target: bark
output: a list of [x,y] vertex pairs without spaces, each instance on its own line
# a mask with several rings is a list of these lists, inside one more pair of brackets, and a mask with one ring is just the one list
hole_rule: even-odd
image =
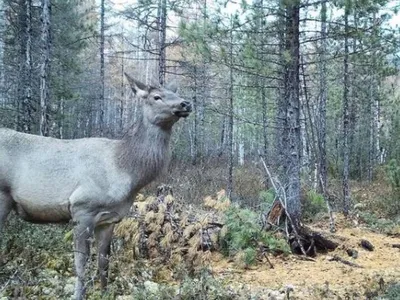
[[229,152],[228,175],[228,182],[227,195],[229,199],[232,199],[233,189],[233,172],[234,150],[233,135],[234,123],[233,114],[234,110],[233,93],[233,86],[234,82],[233,73],[233,34],[231,29],[230,34],[230,51],[229,55],[230,59],[229,79],[229,113],[228,134]]
[[42,51],[41,56],[40,79],[40,106],[41,110],[40,121],[40,135],[45,136],[49,136],[49,110],[48,112],[49,104],[49,84],[50,62],[51,41],[50,28],[51,25],[50,21],[51,15],[51,0],[42,0],[42,4],[41,23],[42,21],[41,35]]
[[20,110],[22,114],[21,123],[19,129],[25,132],[31,132],[32,120],[32,19],[31,15],[32,11],[32,5],[31,0],[23,0],[21,4],[23,11],[21,14],[21,30],[23,27],[23,37],[21,37],[21,51],[22,67],[21,69],[22,73],[20,77],[21,82],[22,86],[22,96]]
[[286,126],[284,129],[284,135],[286,143],[285,148],[288,149],[285,166],[285,174],[287,174],[287,209],[293,220],[293,226],[298,226],[301,216],[300,189],[300,149],[301,145],[300,136],[300,122],[299,118],[300,112],[299,89],[299,22],[300,4],[298,0],[286,3],[286,28],[285,47],[287,52],[290,53],[290,60],[286,60],[285,85],[285,99],[287,99],[286,116]]
[[[303,159],[304,165],[308,164],[310,173],[316,173],[312,171],[313,167],[315,171],[316,160],[318,156],[318,152],[316,136],[315,129],[315,118],[313,118],[313,114],[311,108],[308,93],[306,76],[304,65],[304,60],[302,55],[301,59],[301,63],[303,83],[303,87],[305,104],[302,105],[302,111],[304,115],[302,117],[304,124],[304,130],[301,126],[302,132],[302,136],[307,137],[302,139],[306,149],[303,153],[307,156],[307,160]],[[315,186],[318,182],[317,177],[313,179],[313,185]],[[306,129],[309,128],[309,130]]]
[[[121,98],[119,104],[119,109],[118,113],[119,123],[118,125],[119,129],[119,135],[121,135],[122,136],[124,128],[124,111],[125,91],[125,74],[124,76],[125,70],[124,50],[124,48],[123,47],[123,51],[121,61]],[[124,43],[121,45],[124,47]]]
[[[275,134],[275,153],[276,161],[275,165],[278,173],[280,176],[284,176],[285,163],[285,158],[287,155],[287,148],[285,148],[286,142],[284,132],[286,125],[286,115],[287,99],[285,93],[285,88],[284,83],[279,83],[277,99],[276,124],[277,124]],[[284,54],[285,50],[285,39],[286,35],[284,29],[280,29],[282,30],[278,30],[279,48],[280,65],[283,67],[280,70],[283,74],[286,70]],[[279,20],[278,25],[280,28],[284,28],[286,26],[286,13],[283,0],[280,4]]]
[[226,118],[225,114],[222,118],[221,126],[220,141],[220,145],[219,150],[218,157],[221,157],[223,154],[225,148],[226,138]]
[[192,165],[196,165],[197,164],[198,152],[198,115],[197,108],[198,104],[197,93],[198,88],[197,73],[197,68],[198,67],[194,66],[194,80],[193,93],[193,97],[192,99],[195,112],[194,114],[193,121],[193,134],[191,152],[191,159]]
[[[201,59],[201,67],[200,72],[201,78],[201,95],[198,108],[199,116],[199,132],[198,130],[199,138],[199,148],[201,155],[199,155],[201,162],[203,162],[203,157],[208,155],[205,145],[208,145],[206,140],[207,136],[205,133],[205,102],[207,95],[208,88],[207,90],[208,83],[207,74],[207,56],[203,51]],[[207,24],[207,0],[204,0],[202,9],[203,27],[206,28]],[[202,36],[203,43],[205,44],[208,42],[204,38],[204,33]]]
[[[267,116],[268,110],[267,99],[265,85],[265,80],[263,76],[258,76],[258,80],[260,89],[261,104],[262,110],[262,121],[263,149],[263,153],[264,157],[268,157],[268,146],[269,142],[268,135],[268,114]],[[263,11],[264,5],[264,0],[259,0],[259,20],[258,25],[260,32],[264,32],[265,28],[265,23],[264,9]],[[261,53],[259,53],[259,61],[265,61],[265,44],[267,44],[266,38],[264,34],[260,34],[261,40],[260,42],[261,46]],[[262,68],[260,73],[264,73]],[[260,67],[263,67],[262,63]]]
[[[65,116],[64,115],[65,103],[64,98],[61,98],[60,102],[59,103],[59,108],[58,108],[60,116],[59,114],[59,118],[58,127],[59,134],[59,138],[62,139],[64,138],[64,120]],[[80,123],[78,120],[78,124]]]
[[318,160],[318,182],[319,192],[323,194],[325,201],[327,201],[326,188],[327,190],[327,170],[326,147],[326,112],[327,88],[326,58],[327,48],[327,29],[326,25],[327,19],[327,7],[326,0],[322,2],[321,13],[321,47],[319,59],[320,85],[320,91],[318,107],[318,153],[319,151]]
[[105,0],[101,0],[100,21],[100,86],[99,113],[99,132],[100,136],[104,136],[104,117],[105,111],[104,113],[105,107],[105,70],[104,55],[105,33],[105,25],[104,21],[105,13]]
[[5,41],[4,39],[6,27],[6,16],[5,11],[6,7],[4,1],[5,0],[0,0],[0,103],[5,104],[6,100],[6,92],[4,88],[5,86],[5,64],[4,60],[5,48]]
[[262,111],[262,127],[263,133],[263,153],[264,157],[268,157],[268,140],[269,142],[268,135],[268,129],[267,131],[268,126],[268,122],[267,111],[268,107],[267,102],[265,90],[264,86],[264,82],[262,82],[261,91]]
[[345,11],[345,21],[344,52],[344,76],[343,107],[343,176],[342,180],[343,198],[343,213],[347,216],[349,212],[350,202],[349,174],[349,145],[348,141],[349,137],[349,85],[350,87],[349,78],[349,40],[348,42],[349,34],[349,27],[348,22],[350,10],[348,2],[346,2]]
[[[374,49],[374,53],[372,55],[371,77],[370,90],[370,132],[369,155],[368,176],[368,180],[372,182],[374,175],[374,169],[378,161],[378,157],[380,152],[379,131],[380,109],[380,104],[379,99],[378,90],[377,65],[377,55],[378,55]],[[376,14],[374,11],[372,21],[373,21],[372,38],[372,48],[377,49],[378,31],[376,20]]]
[[166,30],[167,8],[167,1],[165,0],[159,0],[158,14],[159,48],[159,82],[161,86],[165,83],[166,67]]

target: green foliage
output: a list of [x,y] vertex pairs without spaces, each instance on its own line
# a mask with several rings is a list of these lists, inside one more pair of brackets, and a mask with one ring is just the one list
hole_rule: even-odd
[[305,202],[304,200],[303,207],[303,217],[307,219],[311,219],[311,220],[318,214],[327,212],[327,209],[325,201],[322,195],[313,190],[309,190],[306,195]]
[[213,277],[210,271],[206,269],[202,269],[191,277],[186,273],[180,281],[179,285],[175,286],[168,284],[158,284],[155,282],[149,281],[141,282],[135,286],[132,299],[139,300],[170,300],[174,299],[189,300],[194,300],[201,299],[199,300],[233,299],[233,294],[224,287],[222,283]]
[[393,190],[399,190],[400,188],[400,166],[397,161],[398,160],[393,159],[391,160],[390,160],[388,166],[387,164],[386,172],[387,170],[387,175],[389,179]]
[[252,210],[241,208],[237,205],[232,205],[225,211],[225,225],[226,231],[222,236],[220,242],[223,254],[227,256],[235,256],[239,254],[241,260],[245,267],[252,265],[256,262],[256,258],[259,251],[260,244],[266,246],[270,251],[275,252],[275,251],[287,253],[289,252],[289,248],[285,240],[277,238],[269,232],[264,231],[259,223],[259,216]]
[[379,297],[381,298],[379,299],[392,300],[400,299],[400,283],[397,283],[390,285],[386,291],[383,297]]
[[63,226],[51,224],[51,225],[34,224],[28,223],[14,216],[10,216],[7,223],[5,231],[2,236],[2,242],[0,245],[0,251],[6,251],[6,254],[11,251],[20,255],[28,254],[31,251],[35,251],[35,249],[48,250],[54,253],[67,251],[71,245],[65,242],[63,238],[66,232],[70,230],[70,226]]
[[382,199],[382,203],[384,204],[383,209],[384,207],[384,213],[390,216],[395,216],[400,214],[400,200],[399,202],[400,194],[400,166],[397,160],[393,159],[389,161],[389,162],[386,168],[386,174],[389,180],[391,186],[392,192],[391,190],[391,195],[384,199]]
[[137,300],[165,300],[174,299],[175,290],[174,287],[166,285],[159,285],[153,282],[146,281],[148,282],[141,283],[135,287],[132,299]]
[[399,229],[400,223],[392,220],[377,217],[374,213],[368,212],[360,212],[359,214],[361,221],[362,221],[368,225],[371,229],[387,234],[396,233]]
[[211,273],[206,269],[202,269],[194,278],[188,277],[185,278],[180,285],[179,290],[179,299],[184,300],[209,300],[225,300],[232,299],[232,294],[217,280],[213,277]]
[[275,199],[275,194],[273,190],[271,189],[269,190],[264,190],[259,193],[259,196],[263,204],[268,207],[271,207]]

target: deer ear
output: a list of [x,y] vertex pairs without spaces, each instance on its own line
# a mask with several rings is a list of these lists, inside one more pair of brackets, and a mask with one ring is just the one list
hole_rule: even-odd
[[173,81],[169,83],[164,87],[167,89],[173,92],[174,93],[176,93],[178,88],[175,81]]
[[144,98],[148,96],[149,92],[149,88],[144,84],[134,79],[129,75],[126,72],[125,75],[127,78],[132,90],[134,94],[140,98]]

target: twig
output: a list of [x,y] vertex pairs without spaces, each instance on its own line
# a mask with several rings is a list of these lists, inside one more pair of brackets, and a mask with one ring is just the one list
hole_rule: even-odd
[[307,261],[315,262],[317,261],[313,258],[307,256],[303,256],[297,255],[296,256],[295,255],[296,259]]
[[271,268],[272,269],[274,269],[274,267],[269,258],[268,257],[264,251],[263,256],[265,257]]
[[351,267],[363,268],[363,266],[353,263],[342,258],[337,255],[332,256],[334,257],[328,258],[329,261],[335,261],[340,262],[346,265],[353,266]]

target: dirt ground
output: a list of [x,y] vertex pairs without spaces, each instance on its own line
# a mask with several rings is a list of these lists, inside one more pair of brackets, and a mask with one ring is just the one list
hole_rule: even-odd
[[[284,289],[291,286],[294,290],[292,294],[293,299],[350,299],[365,299],[367,295],[372,294],[389,283],[400,282],[400,249],[392,247],[392,244],[400,244],[400,237],[391,237],[361,228],[343,228],[339,225],[337,232],[331,237],[341,245],[333,252],[317,256],[314,261],[306,261],[297,256],[292,255],[287,257],[269,257],[274,267],[273,270],[267,262],[256,267],[246,270],[235,268],[234,264],[218,255],[213,258],[214,262],[212,266],[215,275],[226,282],[234,285],[238,283],[246,284],[251,290],[267,288],[272,289]],[[337,261],[329,261],[335,254],[346,260],[356,264],[361,267],[349,266]],[[366,239],[374,245],[374,251],[365,250],[360,245],[360,239]],[[358,250],[358,259],[351,258],[345,251],[349,248]],[[322,231],[327,236],[332,236],[328,231]],[[314,229],[322,230],[314,226]]]

